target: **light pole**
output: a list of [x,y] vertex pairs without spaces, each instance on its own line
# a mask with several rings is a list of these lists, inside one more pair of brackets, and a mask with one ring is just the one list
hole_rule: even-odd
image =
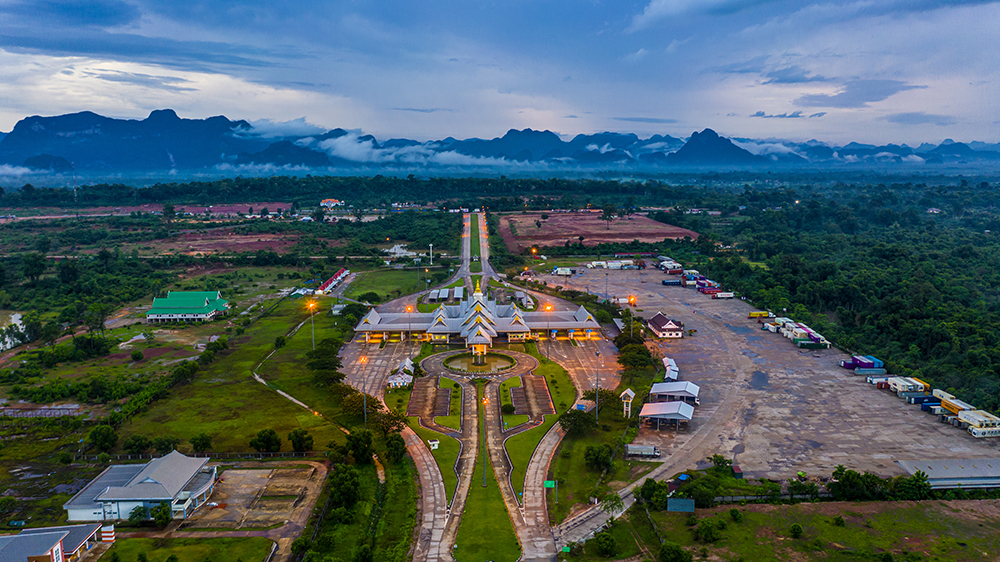
[[[599,381],[599,363],[596,369],[595,382],[595,420],[599,425],[599,392],[600,388]],[[601,359],[601,353],[599,349],[595,351],[596,358]]]
[[413,307],[409,305],[406,308],[407,317],[408,325],[407,335],[408,345],[408,358],[412,357],[412,342],[411,319],[411,315]]
[[315,352],[315,337],[314,318],[314,314],[313,310],[315,306],[315,302],[310,302],[308,306],[310,313],[311,326],[312,338],[312,348]]
[[363,372],[362,384],[363,388],[363,399],[364,417],[364,421],[365,429],[367,429],[367,381],[365,375],[365,367],[369,358],[362,356],[358,358],[362,366]]
[[551,344],[552,335],[551,330],[551,315],[552,305],[548,304],[544,308],[546,312],[547,322],[547,346],[546,359],[549,360],[550,358]]
[[609,299],[608,288],[608,282],[609,272],[606,271],[605,275],[606,275],[605,299],[607,300]]
[[486,388],[484,383],[483,388],[483,401],[482,399],[483,407],[483,450],[483,482],[482,486],[485,488],[487,486],[486,477],[486,447],[488,446],[486,440],[486,410],[488,403],[488,399],[486,395]]

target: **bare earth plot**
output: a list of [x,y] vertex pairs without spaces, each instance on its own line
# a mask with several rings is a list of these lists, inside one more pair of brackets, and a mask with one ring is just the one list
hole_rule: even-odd
[[[864,379],[839,367],[838,362],[848,356],[836,349],[802,352],[780,335],[760,330],[757,322],[746,317],[752,306],[739,300],[714,300],[691,289],[659,284],[663,278],[674,278],[655,271],[633,273],[610,271],[610,293],[637,295],[639,314],[647,319],[659,311],[698,331],[693,337],[658,344],[665,355],[677,360],[681,379],[700,384],[701,405],[696,411],[690,432],[678,433],[643,428],[636,443],[659,445],[666,457],[689,440],[703,424],[711,424],[712,434],[701,443],[703,459],[717,452],[734,458],[750,477],[786,478],[801,470],[813,475],[829,475],[837,464],[887,475],[903,474],[894,460],[996,457],[997,443],[993,440],[975,438],[960,429],[937,422],[936,417],[866,383]],[[559,282],[580,289],[606,277],[603,270],[585,270],[582,275]],[[734,414],[712,415],[728,400],[735,404]]]
[[[582,212],[578,213],[547,213],[548,219],[541,220],[541,213],[500,215],[499,230],[510,253],[517,253],[536,244],[542,246],[562,245],[566,243],[577,244],[580,236],[584,236],[583,245],[588,246],[595,246],[600,243],[629,242],[637,239],[643,242],[659,242],[667,238],[671,239],[689,237],[696,239],[698,234],[689,230],[658,222],[641,215],[633,215],[632,220],[616,219],[609,225],[600,219],[601,213]],[[541,221],[541,227],[536,226],[536,220]]]

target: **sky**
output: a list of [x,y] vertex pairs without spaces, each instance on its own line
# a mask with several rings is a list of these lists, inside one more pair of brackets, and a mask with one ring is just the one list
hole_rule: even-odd
[[687,136],[708,126],[727,136],[806,141],[917,144],[945,140],[998,142],[1000,118],[1000,2],[965,0],[558,0],[300,0],[296,2],[221,0],[0,0],[0,131],[9,131],[21,117],[91,111],[111,117],[144,118],[154,109],[171,108],[186,119],[220,115],[249,121],[262,130],[308,134],[337,127],[360,130],[382,139],[404,137],[419,140],[502,136],[509,128],[548,130],[564,135],[610,131]]

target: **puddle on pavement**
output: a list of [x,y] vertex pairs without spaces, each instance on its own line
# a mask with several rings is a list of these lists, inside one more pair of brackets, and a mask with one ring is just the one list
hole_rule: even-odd
[[751,388],[759,390],[765,389],[769,387],[768,380],[768,374],[763,371],[754,371],[749,382]]

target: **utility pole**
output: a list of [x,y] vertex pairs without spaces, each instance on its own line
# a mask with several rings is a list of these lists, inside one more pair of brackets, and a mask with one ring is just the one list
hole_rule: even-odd
[[[599,425],[599,392],[600,388],[599,377],[599,364],[596,369],[595,384],[595,420]],[[596,358],[601,359],[601,353],[599,349],[595,351]]]

